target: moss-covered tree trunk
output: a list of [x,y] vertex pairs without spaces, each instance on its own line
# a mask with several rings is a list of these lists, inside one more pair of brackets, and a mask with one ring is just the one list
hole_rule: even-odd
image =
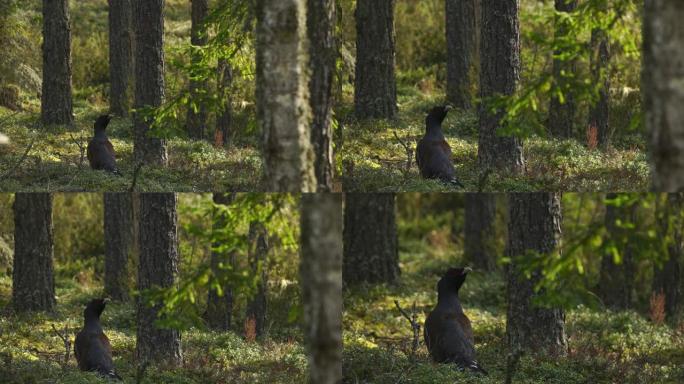
[[44,125],[57,124],[73,124],[72,85],[70,16],[68,0],[43,0],[42,4],[43,24],[43,43],[42,47],[43,67],[43,77],[41,99],[41,120]]
[[310,46],[310,58],[311,78],[309,83],[310,95],[310,101],[313,117],[311,128],[311,139],[315,154],[315,171],[319,192],[330,192],[332,189],[334,169],[332,119],[333,96],[332,91],[336,62],[338,55],[335,28],[337,24],[335,0],[308,0],[307,27]]
[[233,133],[231,128],[233,119],[233,114],[231,88],[233,79],[233,70],[228,60],[220,59],[217,64],[217,93],[221,101],[222,106],[216,118],[214,137],[214,145],[229,146],[231,137]]
[[301,255],[300,270],[302,290],[302,300],[304,304],[304,333],[309,352],[309,382],[313,384],[339,384],[342,379],[342,252],[343,245],[342,234],[342,194],[318,194],[306,194],[302,196],[301,223]]
[[456,107],[464,109],[470,109],[474,99],[478,78],[478,35],[476,31],[479,24],[477,20],[478,12],[476,12],[478,0],[445,0],[447,55],[447,100]]
[[[226,331],[230,329],[232,320],[233,302],[233,292],[232,287],[224,276],[227,268],[236,266],[236,254],[233,252],[226,254],[212,250],[210,263],[213,275],[220,280],[222,296],[218,290],[210,287],[208,293],[206,319],[208,326],[212,329]],[[234,194],[213,193],[213,202],[217,205],[229,205],[234,199]],[[215,212],[213,220],[213,229],[218,232],[225,227],[226,223],[225,213],[221,212]],[[212,246],[217,249],[221,244],[215,243]],[[219,267],[224,264],[223,268]]]
[[263,336],[265,330],[267,315],[267,289],[268,277],[267,273],[268,239],[268,234],[263,224],[256,222],[251,222],[249,230],[250,250],[248,260],[251,271],[257,276],[257,288],[256,292],[247,305],[246,318],[254,321],[254,329],[257,337]]
[[496,234],[495,230],[496,204],[495,196],[493,194],[481,193],[469,193],[465,195],[465,242],[464,247],[465,259],[479,269],[485,271],[492,271],[496,269]]
[[508,171],[515,174],[520,173],[524,170],[524,166],[522,140],[509,136],[501,136],[497,134],[504,111],[492,111],[487,99],[497,95],[510,95],[514,93],[519,80],[520,64],[520,40],[518,11],[519,5],[519,0],[482,0],[482,17],[480,59],[480,95],[483,100],[479,108],[479,129],[478,160],[481,168],[494,168]]
[[393,283],[399,276],[400,272],[398,262],[398,242],[395,212],[395,194],[376,194],[354,193],[346,195],[344,215],[344,250],[343,277],[345,284],[350,285],[366,282],[371,283]]
[[104,226],[105,248],[105,273],[104,278],[105,294],[114,300],[125,301],[129,299],[129,273],[128,266],[132,256],[133,238],[133,213],[131,195],[127,193],[104,193]]
[[611,133],[610,131],[609,118],[610,96],[609,98],[610,84],[609,68],[610,64],[610,56],[608,36],[607,32],[599,28],[592,30],[591,39],[591,45],[592,49],[591,58],[591,67],[592,77],[595,84],[599,84],[598,95],[598,99],[594,105],[590,108],[589,115],[589,125],[590,129],[595,130],[598,144],[601,148],[605,148],[609,146]]
[[356,1],[356,60],[354,101],[356,117],[361,119],[370,118],[396,118],[398,110],[397,106],[395,68],[395,50],[394,17],[395,0],[377,0],[373,1]]
[[645,125],[651,136],[651,150],[653,166],[653,182],[655,190],[665,192],[678,192],[684,190],[684,107],[684,74],[680,63],[684,62],[684,45],[679,42],[684,41],[684,29],[680,27],[684,16],[684,8],[681,1],[651,0],[644,3],[643,42],[642,87],[644,95]]
[[134,37],[132,21],[132,0],[108,0],[109,6],[109,58],[110,80],[110,113],[124,117],[128,116],[131,103],[130,91],[133,78],[133,48],[132,48]]
[[[142,292],[151,288],[165,288],[173,286],[176,282],[179,259],[177,245],[178,241],[177,226],[176,197],[175,193],[144,193],[140,195],[139,234],[139,244],[140,250],[138,272],[138,290]],[[166,367],[179,367],[182,362],[180,331],[160,328],[153,323],[157,320],[160,307],[160,303],[149,307],[140,296],[137,301],[137,329],[136,360],[141,365],[147,362],[159,364]]]
[[314,153],[311,143],[309,95],[308,86],[308,60],[306,28],[306,0],[257,0],[256,90],[257,108],[257,119],[263,135],[264,176],[267,190],[285,192],[314,192],[316,188],[316,179],[314,167]]
[[[561,50],[554,51],[553,72],[555,86],[559,88],[563,96],[562,99],[554,92],[551,98],[549,110],[549,125],[548,129],[552,136],[560,138],[570,138],[573,134],[573,125],[575,114],[575,105],[572,87],[570,81],[572,76],[575,76],[576,68],[576,63],[573,61],[562,60],[557,57],[565,53]],[[563,17],[555,16],[555,25],[554,36],[556,40],[560,41],[567,38],[569,27],[568,21]],[[555,10],[559,13],[568,13],[572,12],[577,8],[578,0],[555,0]]]
[[[201,81],[190,79],[190,92],[191,104],[188,110],[187,115],[186,128],[189,136],[194,139],[201,139],[205,138],[207,114],[207,106],[203,99],[203,95],[207,85],[207,81]],[[204,30],[203,24],[208,14],[209,10],[208,0],[191,0],[191,44],[194,46],[203,46],[207,44],[208,40],[208,35],[202,31]],[[201,60],[200,55],[193,55],[192,60],[193,64],[197,65]]]
[[658,213],[660,237],[667,240],[667,259],[662,266],[655,265],[653,284],[653,293],[665,295],[665,312],[668,319],[673,320],[684,307],[684,301],[682,281],[682,269],[684,265],[684,196],[680,193],[675,194],[668,194],[663,205],[661,205]]
[[18,312],[31,311],[54,311],[56,305],[53,269],[53,251],[52,196],[48,193],[16,193],[13,209],[14,215],[15,243],[12,276],[12,307]]
[[[164,54],[163,50],[164,42],[164,0],[146,0],[144,1],[134,1],[133,17],[135,29],[135,108],[139,109],[159,107],[164,101]],[[151,124],[141,113],[135,113],[135,130],[134,153],[136,162],[142,162],[146,164],[166,165],[168,158],[165,140],[153,137],[149,135]]]
[[[567,355],[568,349],[564,326],[565,316],[563,309],[537,305],[532,302],[541,293],[535,293],[534,287],[541,277],[541,271],[533,271],[531,278],[526,278],[521,272],[519,266],[524,258],[533,257],[550,257],[553,252],[558,252],[561,235],[561,207],[559,194],[551,193],[522,193],[509,195],[509,222],[508,226],[509,236],[506,254],[512,259],[507,268],[507,295],[508,299],[507,320],[507,335],[509,348],[513,351],[527,351],[556,356]],[[537,254],[531,257],[529,252]]]

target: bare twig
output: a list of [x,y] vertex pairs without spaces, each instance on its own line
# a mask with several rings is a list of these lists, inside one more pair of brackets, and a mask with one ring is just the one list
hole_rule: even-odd
[[10,176],[23,162],[25,160],[33,146],[36,139],[35,135],[34,137],[27,148],[22,156],[19,160],[19,161],[9,168],[7,172],[1,176],[0,175],[0,180]]
[[414,360],[418,349],[420,344],[420,336],[421,326],[417,319],[417,315],[416,304],[414,301],[412,308],[411,315],[408,314],[399,304],[398,300],[394,300],[395,305],[399,311],[409,322],[412,329],[413,336],[412,339],[411,355],[410,356],[411,360]]
[[137,183],[137,180],[140,172],[143,166],[143,162],[141,160],[136,166],[134,171],[132,183],[129,189],[129,192],[135,192],[135,188]]
[[407,158],[405,164],[405,168],[403,172],[404,176],[406,177],[410,171],[412,164],[414,155],[414,151],[413,147],[399,137],[396,131],[393,131],[394,136],[397,140],[402,146],[405,150]]
[[65,323],[64,331],[62,332],[58,331],[54,325],[55,324],[50,324],[55,334],[63,341],[65,350],[63,361],[61,364],[63,370],[66,370],[69,362],[71,351],[71,341],[69,337],[68,327]]
[[83,137],[80,137],[81,141],[77,141],[71,133],[69,135],[73,143],[75,143],[79,149],[80,153],[80,158],[78,166],[80,170],[81,167],[82,168],[86,152],[86,147],[83,143]]

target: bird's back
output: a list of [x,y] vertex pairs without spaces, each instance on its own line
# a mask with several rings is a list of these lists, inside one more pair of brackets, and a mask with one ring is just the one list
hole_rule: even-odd
[[435,139],[424,137],[418,143],[416,154],[416,160],[423,178],[434,179],[439,179],[446,182],[449,182],[454,179],[455,173],[451,157],[452,153],[449,144],[443,139]]
[[446,308],[438,304],[435,308],[428,316],[425,323],[424,334],[425,342],[434,361],[444,363],[456,363],[466,368],[475,358],[475,352],[472,333],[469,320],[463,313],[453,308]]
[[114,368],[111,345],[106,335],[100,330],[89,329],[86,327],[79,332],[76,337],[74,350],[78,363],[80,369],[84,371],[93,371],[111,377],[118,377],[114,372]]
[[95,137],[89,143],[87,149],[87,155],[91,168],[97,170],[104,170],[112,172],[117,172],[114,148],[111,143],[107,138],[99,138]]

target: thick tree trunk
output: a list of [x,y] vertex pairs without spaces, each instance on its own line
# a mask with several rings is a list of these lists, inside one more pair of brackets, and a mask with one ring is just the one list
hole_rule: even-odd
[[[207,82],[194,80],[190,79],[190,96],[192,104],[188,110],[187,117],[186,128],[189,136],[194,139],[201,139],[205,138],[206,123],[207,117],[207,107],[202,95],[207,86]],[[209,10],[208,0],[191,0],[191,44],[194,46],[205,46],[208,41],[207,33],[203,33],[204,28],[203,24],[208,14]],[[192,58],[193,63],[197,64],[202,58],[195,54]]]
[[561,207],[559,194],[550,193],[509,194],[510,215],[509,220],[509,234],[507,256],[511,258],[511,263],[507,268],[508,287],[507,335],[510,351],[528,351],[555,356],[567,355],[568,348],[564,327],[565,315],[563,309],[544,307],[533,304],[533,299],[540,294],[533,290],[540,278],[541,271],[535,271],[529,279],[522,274],[518,266],[523,258],[530,257],[529,252],[536,252],[542,257],[551,257],[552,253],[558,251],[561,234]]
[[310,117],[307,67],[308,63],[306,28],[306,0],[257,0],[257,71],[256,78],[257,117],[263,136],[263,151],[266,188],[270,191],[289,192],[314,192],[316,188],[316,178],[314,168],[314,152],[311,144]]
[[301,221],[301,255],[300,270],[302,290],[302,300],[304,304],[305,328],[304,333],[309,352],[309,382],[313,384],[339,384],[342,379],[342,263],[342,194],[304,194],[302,198]]
[[223,105],[216,119],[216,126],[214,136],[214,144],[218,146],[229,146],[232,133],[231,129],[233,114],[231,89],[233,78],[233,71],[231,65],[225,60],[219,60],[217,67],[218,74],[217,88],[217,92]]
[[597,134],[598,144],[601,148],[605,148],[609,146],[610,142],[609,109],[610,101],[609,96],[610,84],[609,67],[610,55],[608,37],[607,32],[600,29],[593,29],[591,39],[592,50],[591,61],[591,68],[593,80],[595,84],[600,84],[598,92],[599,97],[595,105],[592,106],[589,113],[589,125],[590,129],[595,129]]
[[478,72],[478,45],[476,29],[478,25],[476,8],[478,0],[445,0],[447,55],[447,100],[456,107],[464,109],[470,109],[476,93]]
[[481,167],[504,169],[513,173],[521,173],[524,168],[522,142],[519,138],[504,136],[498,136],[497,131],[504,113],[502,110],[492,112],[486,100],[491,97],[498,95],[512,95],[515,91],[519,79],[520,65],[520,40],[518,10],[519,6],[519,0],[482,0],[482,18],[480,60],[480,95],[483,100],[479,108],[479,133],[478,160]]
[[311,128],[311,139],[315,154],[315,170],[319,193],[332,191],[334,161],[333,154],[332,109],[333,105],[332,88],[338,54],[335,33],[335,28],[337,24],[335,0],[308,0],[307,28],[310,45],[310,58],[311,78],[309,83],[310,101],[313,117]]
[[465,259],[479,269],[485,271],[494,271],[496,268],[496,238],[495,225],[496,203],[494,194],[478,193],[467,193],[465,197]]
[[43,0],[43,71],[43,78],[41,98],[41,120],[43,124],[73,124],[71,53],[71,41],[70,18],[68,0]]
[[653,284],[653,291],[657,294],[663,294],[665,297],[665,312],[668,319],[676,318],[681,309],[684,308],[682,286],[682,269],[684,265],[684,243],[683,232],[684,218],[682,213],[684,206],[684,196],[680,193],[675,194],[668,194],[663,208],[659,214],[659,226],[661,238],[668,239],[667,249],[668,251],[668,257],[662,266],[656,266],[654,273]]
[[[617,207],[607,203],[605,217],[606,237],[605,242],[609,242],[615,245],[621,254],[621,263],[616,263],[612,254],[608,252],[602,257],[599,281],[599,296],[607,307],[615,309],[625,309],[630,308],[633,300],[633,292],[635,268],[633,257],[633,246],[631,242],[631,230],[623,227],[636,222],[637,203]],[[618,194],[609,194],[606,199],[613,200],[617,198]]]
[[354,96],[356,117],[361,119],[370,118],[395,118],[398,112],[397,105],[395,70],[394,0],[377,0],[373,1],[356,1],[356,29],[357,33],[356,46],[355,92]]
[[132,0],[108,0],[109,6],[109,54],[110,76],[110,113],[120,116],[127,117],[129,113],[131,84],[133,77],[133,51],[132,47],[134,38],[132,19]]
[[[559,88],[563,96],[563,100],[554,93],[552,94],[549,110],[549,125],[548,129],[552,136],[559,138],[568,138],[572,137],[573,131],[573,125],[575,114],[575,105],[572,88],[569,79],[576,73],[576,63],[573,61],[564,61],[554,57],[553,64],[553,73],[555,86]],[[567,37],[569,29],[568,23],[564,18],[557,16],[555,19],[555,29],[554,34],[556,40],[561,40]],[[561,13],[571,13],[577,8],[578,0],[555,0],[555,11]],[[556,50],[553,56],[560,56],[564,52],[560,50]]]
[[105,294],[114,300],[125,301],[129,299],[129,273],[128,266],[132,256],[133,248],[133,212],[131,195],[127,193],[104,193],[104,225],[105,247],[105,274],[104,278]]
[[[179,259],[177,247],[178,238],[177,227],[176,196],[172,193],[145,193],[140,195],[140,213],[139,234],[140,256],[138,271],[138,290],[143,291],[154,287],[163,288],[173,286],[176,282]],[[169,367],[178,367],[182,362],[180,331],[175,330],[158,328],[154,323],[160,308],[160,303],[150,307],[138,297],[137,308],[137,333],[136,358],[139,363],[152,362]]]
[[15,243],[13,265],[12,303],[15,311],[53,311],[56,305],[53,266],[52,196],[48,193],[17,193],[15,197],[14,208]]
[[[232,320],[233,300],[233,291],[230,285],[221,283],[222,296],[216,289],[210,288],[208,293],[206,318],[208,325],[211,329],[226,331],[230,329]],[[212,251],[211,258],[211,269],[215,277],[220,278],[221,281],[226,281],[220,276],[226,272],[219,266],[222,265],[234,267],[236,266],[236,253],[224,254]],[[213,202],[217,205],[229,205],[234,199],[234,194],[213,193]],[[215,213],[213,228],[215,230],[220,230],[225,227],[226,223],[225,213]],[[214,243],[213,247],[218,247],[222,244]]]
[[[136,37],[135,44],[135,109],[159,107],[164,101],[164,54],[163,50],[164,40],[164,0],[134,0],[134,6],[133,17]],[[149,136],[151,122],[146,120],[141,114],[135,113],[135,133],[134,152],[136,162],[142,162],[146,164],[166,165],[168,158],[165,140]]]
[[249,261],[250,268],[257,277],[257,290],[254,296],[247,305],[246,318],[255,321],[255,332],[257,337],[264,336],[267,314],[267,258],[269,246],[268,245],[268,234],[265,228],[261,223],[254,222],[250,224],[249,235],[250,244]]
[[345,284],[350,285],[364,282],[373,283],[393,283],[399,276],[400,272],[398,262],[398,242],[395,212],[395,194],[372,194],[356,193],[346,195],[344,218],[344,252],[343,277]]
[[665,192],[678,192],[684,190],[684,107],[684,74],[679,63],[684,62],[684,28],[680,28],[684,15],[684,1],[650,0],[644,2],[643,43],[642,88],[644,95],[645,125],[651,136],[651,150],[653,162],[653,174],[654,190]]

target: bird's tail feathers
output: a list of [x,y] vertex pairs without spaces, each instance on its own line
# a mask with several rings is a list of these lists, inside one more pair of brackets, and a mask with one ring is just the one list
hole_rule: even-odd
[[460,188],[465,188],[463,184],[457,179],[456,178],[452,178],[452,179],[448,181],[448,183]]
[[463,371],[467,369],[477,373],[480,373],[484,375],[488,375],[488,372],[475,360],[466,360],[460,359],[456,361],[455,360],[455,364],[460,368],[458,369]]
[[110,379],[114,379],[122,381],[124,380],[117,374],[112,370],[109,371],[101,372],[100,372],[103,376]]

